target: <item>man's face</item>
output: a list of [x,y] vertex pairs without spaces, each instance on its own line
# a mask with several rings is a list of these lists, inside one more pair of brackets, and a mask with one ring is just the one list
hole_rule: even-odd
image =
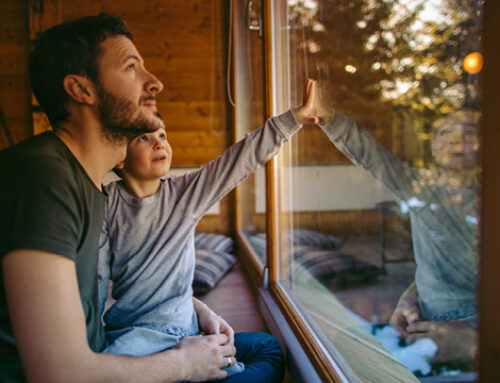
[[131,138],[143,133],[152,132],[165,126],[157,111],[155,95],[162,90],[163,86],[161,82],[144,67],[144,63],[136,48],[132,42],[124,36],[115,36],[106,39],[102,44],[102,52],[99,69],[99,78],[96,84],[96,89],[99,100],[99,112],[105,133],[118,138],[124,137]]
[[138,181],[153,181],[165,176],[170,168],[172,157],[172,150],[167,138],[166,132],[164,128],[160,128],[154,132],[142,134],[131,140],[127,149],[127,156],[124,161],[122,171],[131,177]]
[[478,141],[477,128],[477,124],[467,123],[457,123],[446,124],[437,128],[432,141],[432,151],[436,162],[439,166],[447,169],[460,170],[465,170],[472,169],[477,166]]

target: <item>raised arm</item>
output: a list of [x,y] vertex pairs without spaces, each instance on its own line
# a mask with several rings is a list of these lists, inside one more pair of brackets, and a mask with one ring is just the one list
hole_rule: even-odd
[[267,120],[263,127],[247,134],[245,138],[227,149],[223,154],[207,164],[199,170],[178,178],[174,180],[177,189],[182,191],[182,199],[179,203],[183,206],[183,211],[190,214],[198,219],[202,217],[210,207],[228,193],[251,173],[268,161],[279,152],[283,143],[287,141],[301,128],[301,124],[312,123],[317,123],[318,119],[314,115],[314,100],[316,96],[316,81],[310,80],[305,84],[304,99],[302,105],[281,115]]
[[223,377],[227,374],[219,368],[227,366],[227,357],[232,356],[234,351],[232,346],[225,346],[228,338],[224,334],[186,339],[176,349],[145,357],[127,357],[96,353],[88,346],[85,317],[80,298],[74,261],[56,254],[32,250],[16,250],[6,255],[2,261],[2,268],[10,317],[17,345],[28,381],[33,382],[108,382],[112,381],[129,382],[172,382],[182,380],[200,381]]
[[406,199],[411,197],[412,191],[412,183],[418,180],[418,174],[416,170],[409,167],[389,152],[381,145],[368,133],[360,129],[353,120],[336,112],[332,109],[328,109],[323,107],[318,107],[318,115],[320,119],[320,127],[325,132],[329,139],[343,154],[347,156],[352,163],[370,172],[373,176],[384,184],[401,199]]

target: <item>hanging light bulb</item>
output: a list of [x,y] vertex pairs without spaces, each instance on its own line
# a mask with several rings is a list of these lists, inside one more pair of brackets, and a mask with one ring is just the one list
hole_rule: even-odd
[[463,61],[463,66],[466,72],[470,74],[476,74],[480,72],[483,66],[483,58],[480,52],[472,52],[465,57]]

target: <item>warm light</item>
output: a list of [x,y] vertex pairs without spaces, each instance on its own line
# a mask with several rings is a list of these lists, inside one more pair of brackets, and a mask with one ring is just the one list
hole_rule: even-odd
[[483,58],[480,52],[472,52],[465,57],[463,61],[463,66],[466,72],[470,74],[476,74],[480,72],[483,66]]
[[357,71],[356,67],[355,67],[352,65],[346,65],[345,67],[345,71],[349,73],[353,74]]

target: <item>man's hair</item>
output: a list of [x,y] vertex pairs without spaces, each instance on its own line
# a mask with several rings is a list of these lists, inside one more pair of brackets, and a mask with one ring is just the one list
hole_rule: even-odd
[[32,88],[35,96],[47,115],[52,125],[68,119],[69,113],[66,107],[68,96],[63,87],[63,79],[69,74],[74,74],[84,76],[96,83],[99,77],[99,65],[102,51],[101,44],[108,37],[123,35],[132,40],[132,34],[124,21],[115,15],[101,13],[97,16],[89,16],[65,22],[43,31],[37,38],[29,59],[29,70]]

